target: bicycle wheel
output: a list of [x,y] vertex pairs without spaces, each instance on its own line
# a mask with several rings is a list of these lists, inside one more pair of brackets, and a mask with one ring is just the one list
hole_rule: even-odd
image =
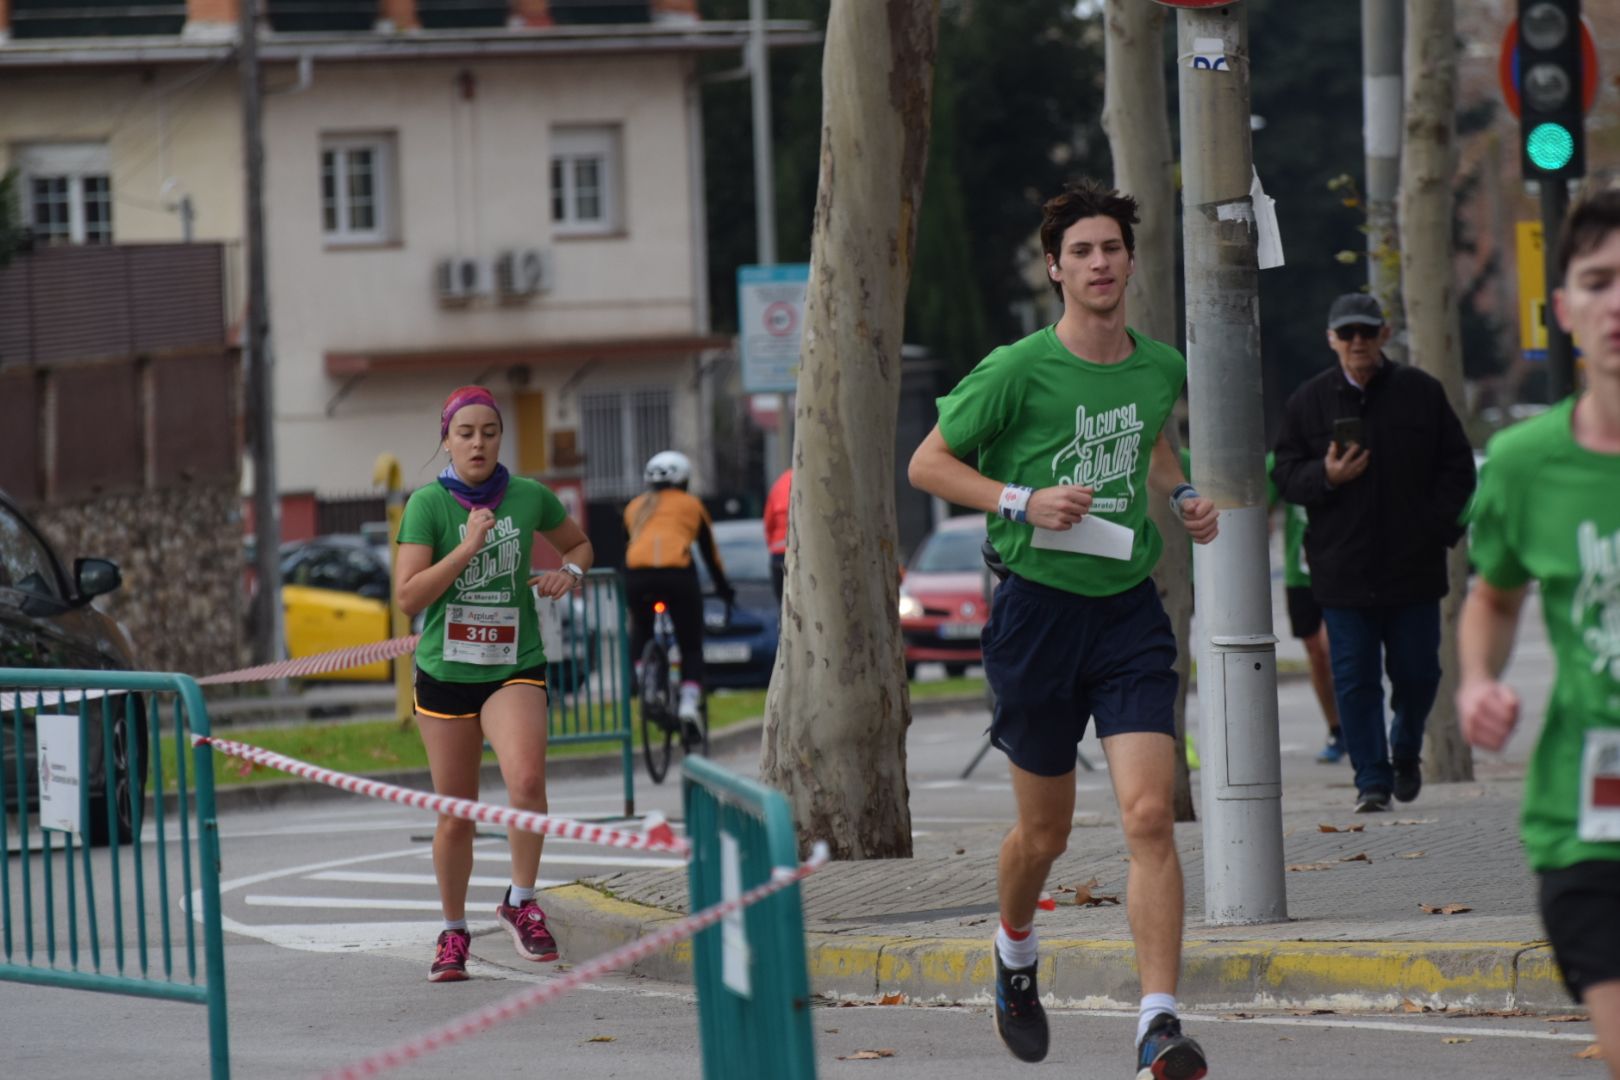
[[661,783],[667,774],[671,758],[674,726],[669,691],[669,661],[666,651],[655,640],[648,642],[643,652],[640,691],[641,728],[644,754],[649,775],[654,783]]

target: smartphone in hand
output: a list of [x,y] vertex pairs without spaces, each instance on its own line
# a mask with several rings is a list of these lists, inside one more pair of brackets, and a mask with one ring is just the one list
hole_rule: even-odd
[[1335,420],[1333,427],[1333,440],[1338,446],[1341,453],[1346,452],[1352,443],[1358,446],[1365,446],[1363,424],[1361,417],[1343,417]]

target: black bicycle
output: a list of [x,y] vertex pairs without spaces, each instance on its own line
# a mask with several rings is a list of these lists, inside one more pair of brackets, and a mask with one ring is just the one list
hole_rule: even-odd
[[640,705],[642,742],[648,773],[654,783],[661,783],[668,773],[674,741],[679,738],[683,754],[708,755],[708,721],[706,696],[700,704],[700,721],[695,724],[683,723],[678,714],[679,680],[670,658],[675,642],[674,626],[665,601],[654,602],[653,632],[641,655],[641,670],[637,689]]

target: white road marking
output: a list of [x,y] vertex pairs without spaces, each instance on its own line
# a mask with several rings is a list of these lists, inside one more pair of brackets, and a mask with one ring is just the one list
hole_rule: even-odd
[[[542,858],[543,865],[550,866],[558,865],[626,868],[633,869],[675,868],[687,866],[687,860],[673,857],[596,856],[561,854],[553,854]],[[475,859],[509,861],[509,854],[504,847],[486,847],[481,850],[475,848]],[[547,845],[548,852],[552,841],[548,840]]]
[[[371,884],[384,884],[436,886],[437,880],[434,874],[417,874],[332,870],[308,875],[309,880],[332,881]],[[506,876],[473,876],[468,884],[475,887],[505,887],[510,883]]]
[[[242,899],[248,906],[317,909],[350,909],[423,911],[440,912],[441,906],[437,899],[419,900],[396,898],[325,897],[302,896],[280,896],[249,894]],[[536,888],[544,889],[567,883],[562,881],[540,880]]]

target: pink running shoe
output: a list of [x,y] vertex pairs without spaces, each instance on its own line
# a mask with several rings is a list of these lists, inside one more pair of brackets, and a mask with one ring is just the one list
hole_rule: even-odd
[[497,918],[510,934],[517,954],[524,959],[541,962],[558,960],[559,953],[556,941],[546,926],[544,913],[532,898],[516,906],[507,904],[504,897],[502,902],[497,905]]
[[430,969],[430,982],[465,981],[468,977],[466,968],[471,936],[467,930],[446,929],[438,936],[435,959]]

